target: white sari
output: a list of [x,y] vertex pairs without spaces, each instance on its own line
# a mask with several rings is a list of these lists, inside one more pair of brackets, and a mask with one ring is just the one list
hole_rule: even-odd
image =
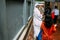
[[38,9],[38,8],[35,7],[34,9],[33,20],[34,32],[34,37],[37,37],[40,31],[40,27],[42,22],[42,15]]

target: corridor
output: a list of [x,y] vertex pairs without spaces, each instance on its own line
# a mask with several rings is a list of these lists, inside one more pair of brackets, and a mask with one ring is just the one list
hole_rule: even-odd
[[[35,5],[35,3],[37,3],[41,4],[42,2],[49,1],[49,0],[0,0],[0,40],[34,40],[34,32],[33,21],[33,17]],[[60,18],[59,16],[58,25],[56,28],[57,28],[57,31],[53,34],[54,36],[54,40],[60,40]],[[51,1],[50,4],[52,6],[49,6],[53,8],[54,6],[54,2],[56,6],[57,5],[58,5],[59,13],[60,11],[60,2],[55,2],[56,0],[50,0]],[[57,0],[58,1],[60,1],[60,0]],[[44,2],[43,4],[45,5]],[[38,21],[37,23],[39,24]],[[42,7],[41,9],[43,9]],[[44,6],[43,5],[43,7],[44,7]],[[40,9],[40,11],[41,11],[41,10]],[[39,15],[39,14],[38,13],[38,15]],[[59,15],[60,17],[60,14]]]

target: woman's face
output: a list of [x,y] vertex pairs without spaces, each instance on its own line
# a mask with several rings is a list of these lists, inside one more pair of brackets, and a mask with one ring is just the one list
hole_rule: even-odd
[[41,9],[44,13],[44,5],[40,5],[39,9]]
[[39,5],[35,6],[38,8],[39,8]]

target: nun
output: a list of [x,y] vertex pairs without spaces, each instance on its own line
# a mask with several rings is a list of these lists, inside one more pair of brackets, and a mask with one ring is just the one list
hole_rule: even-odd
[[42,21],[43,17],[43,10],[42,13],[40,9],[42,8],[42,10],[44,9],[40,6],[44,4],[36,4],[34,8],[33,18],[33,22],[34,32],[34,40],[36,40],[40,34],[41,30],[40,27],[42,23],[43,19]]

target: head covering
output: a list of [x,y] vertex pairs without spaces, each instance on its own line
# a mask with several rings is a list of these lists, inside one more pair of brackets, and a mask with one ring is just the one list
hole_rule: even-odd
[[35,4],[35,6],[40,5],[45,5],[43,4],[37,4],[39,3]]

